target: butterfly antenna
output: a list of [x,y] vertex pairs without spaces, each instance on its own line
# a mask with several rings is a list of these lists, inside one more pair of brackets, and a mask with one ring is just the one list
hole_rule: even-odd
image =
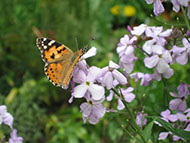
[[79,50],[78,46],[78,42],[76,37],[75,40],[77,50]]

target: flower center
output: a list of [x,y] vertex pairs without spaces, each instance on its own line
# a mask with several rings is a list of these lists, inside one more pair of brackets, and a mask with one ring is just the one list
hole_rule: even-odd
[[86,81],[86,85],[89,86],[90,84],[90,82]]
[[109,67],[109,71],[111,72],[115,69]]

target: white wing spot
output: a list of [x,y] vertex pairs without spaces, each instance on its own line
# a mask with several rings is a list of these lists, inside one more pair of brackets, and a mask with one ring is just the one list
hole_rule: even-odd
[[48,45],[50,46],[56,41],[53,40],[49,42]]
[[47,46],[44,46],[44,49],[47,49]]

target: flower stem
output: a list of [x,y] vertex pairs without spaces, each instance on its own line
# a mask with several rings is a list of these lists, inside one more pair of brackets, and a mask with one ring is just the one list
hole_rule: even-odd
[[113,87],[112,90],[112,91],[120,97],[125,106],[125,108],[131,117],[133,126],[131,127],[134,127],[136,132],[139,134],[143,142],[143,143],[147,143],[146,142],[143,136],[142,137],[142,132],[138,125],[136,123],[135,117],[134,116],[130,110],[122,94],[123,93],[118,93],[117,90],[116,91]]
[[187,27],[187,28],[190,33],[190,26],[187,15],[186,16],[185,10],[183,6],[181,6],[182,12],[184,16]]
[[163,98],[164,102],[164,106],[167,106],[168,100],[167,86],[167,81],[164,77],[163,79],[164,91],[163,97],[164,96]]

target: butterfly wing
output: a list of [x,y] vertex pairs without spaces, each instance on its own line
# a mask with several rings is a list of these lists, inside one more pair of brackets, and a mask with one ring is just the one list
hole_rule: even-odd
[[59,43],[53,40],[52,40],[45,38],[38,38],[37,41],[37,45],[41,52],[41,56],[43,60],[45,63],[45,68],[44,66],[45,73],[48,77],[48,78],[55,86],[59,86],[66,87],[69,81],[72,74],[72,72],[81,55],[82,55],[82,50],[80,50],[74,53],[68,48],[62,44]]

